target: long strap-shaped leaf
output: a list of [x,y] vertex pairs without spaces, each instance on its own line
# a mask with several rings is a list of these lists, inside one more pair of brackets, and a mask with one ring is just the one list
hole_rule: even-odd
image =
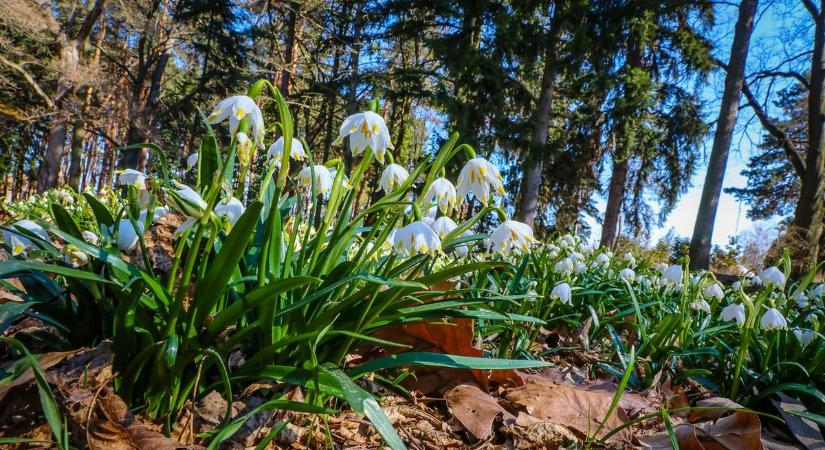
[[[262,202],[254,201],[246,210],[235,225],[226,240],[222,243],[220,252],[210,263],[210,267],[198,284],[193,305],[195,312],[195,324],[201,325],[223,293],[237,265],[246,252],[249,236],[253,234],[262,206]],[[197,248],[190,251],[198,251]]]
[[479,369],[484,370],[507,369],[535,368],[553,366],[549,362],[537,360],[517,360],[493,358],[471,357],[431,352],[405,352],[370,361],[356,367],[350,372],[350,376],[356,378],[377,371],[385,369],[406,366],[429,366],[468,369]]
[[34,261],[7,260],[0,262],[0,276],[31,270],[56,274],[66,276],[71,278],[104,283],[111,283],[111,281],[90,272],[52,264]]

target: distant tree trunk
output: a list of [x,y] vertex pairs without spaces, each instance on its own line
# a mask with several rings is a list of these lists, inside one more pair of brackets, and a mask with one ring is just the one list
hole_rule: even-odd
[[744,73],[758,0],[743,0],[739,8],[739,13],[727,69],[724,90],[711,153],[693,233],[689,255],[691,270],[708,269],[709,265],[714,224],[725,174],[731,140],[738,113],[740,97],[744,79]]
[[[541,91],[533,118],[534,128],[529,149],[522,168],[522,177],[520,189],[520,196],[517,215],[518,220],[532,226],[537,212],[539,190],[541,185],[543,158],[545,152],[551,115],[554,92],[555,72],[555,39],[551,36],[548,40],[544,58],[544,66],[541,84]],[[555,34],[555,29],[550,32]],[[551,27],[555,27],[554,23]]]
[[71,144],[68,182],[69,186],[77,192],[82,192],[81,179],[82,169],[81,162],[85,138],[85,122],[81,117],[77,117],[74,121]]
[[[354,25],[352,38],[350,48],[350,54],[349,81],[346,113],[349,115],[355,114],[357,110],[357,89],[360,78],[359,73],[359,64],[361,45],[361,36],[363,21],[361,16],[362,6],[360,1],[356,0],[354,10]],[[353,158],[349,148],[349,139],[347,138],[344,143],[343,157],[347,173],[351,172],[353,163]]]
[[809,142],[806,154],[805,172],[801,180],[800,198],[797,204],[792,224],[795,230],[804,231],[806,244],[802,248],[804,253],[794,260],[804,262],[803,266],[809,267],[818,263],[823,229],[823,215],[825,211],[825,203],[822,198],[825,193],[825,128],[825,58],[825,14],[822,3],[819,9],[815,8],[810,1],[805,3],[814,19],[814,45],[811,64],[810,87],[808,102],[808,132]]
[[55,121],[49,131],[46,152],[37,173],[37,192],[41,193],[57,185],[63,156],[66,137],[66,123],[64,118],[55,119]]
[[291,76],[295,69],[297,60],[297,53],[296,49],[300,38],[303,27],[303,19],[299,20],[301,3],[297,1],[289,1],[288,6],[290,9],[288,23],[287,38],[284,59],[284,67],[281,74],[279,90],[284,97],[289,97],[290,89]]
[[608,190],[608,196],[604,219],[601,232],[600,245],[605,247],[612,248],[618,235],[621,212],[623,202],[628,171],[628,160],[626,155],[614,153],[613,160],[613,168]]

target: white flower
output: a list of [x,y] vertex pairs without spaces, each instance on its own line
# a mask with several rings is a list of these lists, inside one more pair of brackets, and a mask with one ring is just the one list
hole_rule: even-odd
[[[454,248],[454,254],[459,257],[462,258],[467,256],[469,252],[469,247],[465,244],[463,245],[459,245]],[[467,230],[461,234],[461,238],[473,235],[471,231]]]
[[787,321],[783,315],[775,308],[769,308],[765,314],[761,317],[760,325],[763,330],[772,330],[787,329]]
[[474,158],[467,162],[459,174],[457,193],[458,198],[464,200],[469,193],[471,193],[486,205],[490,199],[491,188],[500,195],[505,195],[502,178],[497,168],[490,162],[483,158]]
[[825,293],[825,283],[816,286],[813,290],[813,295],[817,298],[822,298]]
[[[12,250],[12,255],[18,255],[30,248],[34,247],[34,243],[20,232],[4,231],[3,239]],[[45,229],[33,221],[24,219],[16,222],[9,228],[13,230],[18,228],[26,230],[40,237],[47,242],[51,242],[48,234]]]
[[808,329],[793,328],[793,333],[803,347],[807,346],[815,339],[817,335],[815,331]]
[[603,253],[600,253],[596,258],[594,262],[595,262],[596,266],[603,268],[601,269],[606,269],[610,264],[610,258],[607,254]]
[[423,221],[415,221],[395,232],[394,239],[394,247],[397,251],[409,256],[422,253],[434,255],[441,251],[441,242],[439,237],[433,229]]
[[84,230],[81,234],[84,240],[88,243],[93,245],[97,245],[99,243],[99,239],[97,235],[93,232],[89,230]]
[[[317,194],[322,195],[328,193],[333,184],[334,177],[331,171],[326,167],[322,165],[316,165],[312,168],[308,166],[301,170],[298,175],[298,185],[304,189],[311,190],[313,186]],[[312,181],[312,171],[314,169],[315,176],[314,183]]]
[[785,283],[785,276],[778,268],[774,267],[769,267],[760,272],[759,277],[767,286],[783,288]]
[[433,229],[439,236],[442,239],[448,234],[457,228],[457,224],[450,218],[446,216],[442,216],[435,220],[431,225]]
[[564,258],[556,263],[554,266],[553,271],[559,274],[564,276],[568,276],[573,273],[574,269],[574,262],[568,258]]
[[506,220],[495,229],[491,236],[491,247],[496,251],[504,254],[508,254],[512,252],[518,253],[527,252],[534,241],[533,230],[529,225],[513,220]]
[[129,219],[121,219],[118,223],[118,236],[117,243],[121,251],[128,253],[132,251],[138,243],[139,235],[143,235],[143,222],[138,220],[137,222],[137,227],[140,231],[138,232]]
[[190,170],[197,166],[199,158],[199,154],[198,152],[194,152],[188,156],[186,161],[188,170]]
[[737,323],[740,327],[744,324],[746,316],[745,315],[745,309],[744,305],[740,304],[730,304],[724,308],[721,312],[721,319],[724,321],[736,320]]
[[751,286],[761,286],[762,284],[762,279],[757,275],[752,276],[748,281],[748,285]]
[[[277,139],[269,148],[267,154],[267,160],[274,162],[275,167],[280,168],[281,166],[281,161],[283,157],[284,143],[284,139],[283,136]],[[290,158],[299,161],[303,161],[306,159],[307,155],[300,140],[293,138],[290,150]]]
[[623,260],[630,266],[635,266],[636,264],[636,260],[634,256],[631,252],[628,252],[623,255]]
[[386,166],[381,175],[379,182],[380,187],[388,194],[394,190],[397,187],[404,183],[409,177],[409,172],[402,166],[393,163]]
[[703,292],[704,296],[710,298],[714,298],[721,301],[724,297],[724,293],[721,285],[717,282],[713,282],[704,288]]
[[534,290],[533,289],[529,289],[526,293],[526,300],[532,302],[538,299],[539,297],[538,293]]
[[147,175],[142,172],[132,169],[126,169],[118,172],[118,181],[119,185],[130,185],[134,186],[139,189],[143,189],[145,186],[145,182]]
[[452,183],[445,178],[438,178],[432,182],[427,192],[423,197],[427,202],[437,202],[439,209],[445,214],[449,214],[450,212],[455,206],[457,199],[456,189]]
[[678,265],[672,265],[665,269],[661,279],[661,283],[666,286],[670,286],[674,287],[682,283],[683,277],[683,272],[682,268]]
[[574,270],[576,274],[582,274],[587,272],[587,266],[582,262],[576,262],[575,268]]
[[262,147],[263,140],[265,129],[262,112],[253,99],[247,96],[240,95],[226,98],[219,103],[208,118],[209,124],[214,124],[219,123],[228,118],[230,125],[230,133],[235,134],[239,124],[244,118],[248,118],[251,125],[253,138],[257,144]]
[[383,164],[384,160],[384,156],[387,149],[393,149],[389,132],[383,118],[379,115],[370,111],[355,114],[346,118],[339,131],[339,136],[336,142],[341,142],[345,136],[349,136],[349,144],[350,150],[353,156],[357,156],[364,152],[367,148],[371,149],[378,161]]
[[79,267],[87,264],[89,260],[88,255],[72,244],[68,244],[63,248],[64,256],[64,261],[74,267]]
[[225,202],[219,202],[214,209],[217,216],[226,218],[228,220],[226,230],[228,233],[236,223],[245,210],[244,206],[239,199],[232,197]]
[[172,190],[166,190],[168,200],[171,206],[188,218],[198,219],[202,217],[205,211],[207,204],[197,192],[188,186],[173,180],[175,188]]
[[710,313],[710,305],[704,300],[695,300],[689,304],[690,308],[697,311],[703,311],[707,313]]
[[632,283],[635,279],[636,275],[633,269],[629,268],[625,268],[620,271],[620,277]]
[[695,276],[691,276],[690,281],[690,286],[693,287],[697,286],[699,283],[701,279],[701,276],[697,275],[693,275]]
[[798,308],[804,308],[808,306],[808,298],[804,291],[798,290],[790,297],[796,304]]
[[569,256],[570,259],[574,261],[582,261],[584,260],[584,256],[581,253],[577,252],[572,252]]
[[741,289],[742,285],[743,284],[739,281],[735,281],[731,286],[731,287],[734,291],[738,291]]
[[570,285],[567,283],[560,283],[554,287],[549,297],[554,300],[558,300],[562,303],[569,305],[573,304],[572,303],[572,291]]
[[662,262],[660,262],[655,264],[654,269],[663,274],[669,267],[668,265]]

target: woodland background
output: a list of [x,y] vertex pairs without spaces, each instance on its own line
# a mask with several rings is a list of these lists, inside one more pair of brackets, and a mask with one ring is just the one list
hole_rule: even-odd
[[[799,264],[818,262],[823,232],[825,177],[825,17],[823,5],[813,1],[481,0],[319,0],[297,1],[253,0],[3,0],[0,13],[0,196],[12,202],[63,184],[82,191],[111,185],[118,169],[152,170],[150,151],[118,151],[123,145],[157,142],[183,170],[185,158],[197,150],[204,127],[201,113],[228,95],[243,93],[248,82],[267,77],[280,89],[292,108],[298,136],[305,139],[317,160],[349,156],[331,145],[343,119],[377,98],[396,147],[396,161],[411,167],[455,133],[502,168],[508,192],[502,203],[522,221],[533,224],[540,235],[559,230],[586,233],[593,218],[602,225],[600,244],[614,247],[620,240],[642,240],[670,214],[706,157],[709,161],[702,201],[690,251],[683,240],[667,244],[690,255],[693,267],[708,267],[715,214],[733,136],[747,129],[758,146],[747,167],[748,185],[732,192],[748,206],[751,219],[781,217],[782,245],[790,248]],[[771,40],[750,40],[753,27],[758,20],[774,21],[779,30]],[[360,187],[364,203],[376,197],[378,172],[374,170]],[[747,251],[740,246],[716,251],[716,258]],[[262,104],[271,124],[274,105]],[[725,80],[724,86],[709,82],[714,77]],[[599,198],[607,201],[603,211],[596,206]]]

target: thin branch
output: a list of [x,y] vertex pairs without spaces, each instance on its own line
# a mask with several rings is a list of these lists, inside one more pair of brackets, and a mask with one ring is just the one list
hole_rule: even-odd
[[750,106],[766,131],[779,141],[786,155],[794,168],[797,175],[801,177],[804,175],[805,171],[804,163],[793,142],[781,128],[769,117],[763,108],[756,99],[751,91],[747,82],[743,82],[742,91],[748,101],[749,106]]
[[5,58],[4,56],[0,55],[0,62],[10,67],[22,75],[23,77],[39,96],[46,102],[47,106],[51,109],[55,108],[55,105],[53,101],[42,89],[31,74],[21,65],[15,63]]
[[763,71],[757,72],[751,75],[755,79],[761,79],[771,77],[776,77],[791,78],[795,79],[808,89],[810,89],[810,85],[808,79],[801,74],[797,72],[791,71],[767,71]]

